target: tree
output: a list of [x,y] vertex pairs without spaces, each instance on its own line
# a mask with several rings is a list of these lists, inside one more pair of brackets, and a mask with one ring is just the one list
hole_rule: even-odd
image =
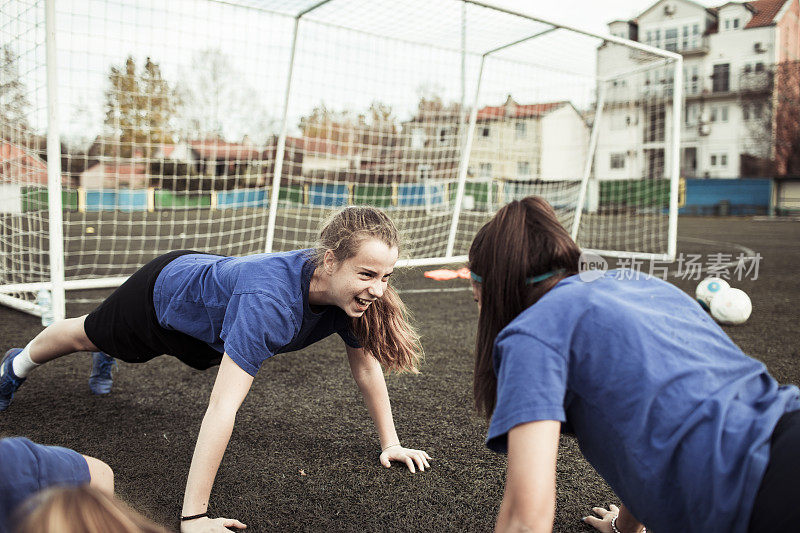
[[746,153],[742,154],[742,174],[746,176],[800,176],[800,61],[788,61],[779,63],[771,68],[744,74],[740,82],[741,104],[745,113],[749,140],[746,146]]
[[370,147],[388,147],[396,145],[399,131],[398,121],[394,114],[391,106],[378,101],[373,101],[365,113],[359,113],[349,110],[336,111],[329,109],[323,102],[316,107],[307,115],[300,118],[299,127],[304,137],[326,139],[339,144],[356,144],[363,148]]
[[775,158],[777,174],[781,176],[800,176],[800,61],[787,61],[777,65],[775,75],[776,101],[775,130]]
[[105,123],[119,143],[118,155],[122,157],[130,157],[140,150],[145,157],[151,156],[155,144],[173,142],[171,122],[179,102],[175,92],[161,74],[160,66],[148,57],[141,72],[137,71],[136,61],[129,55],[123,67],[112,66],[109,75],[110,85],[105,94]]
[[189,67],[181,73],[181,79],[176,89],[180,96],[179,120],[181,133],[188,139],[209,139],[214,138],[231,142],[240,142],[245,138],[256,144],[263,145],[276,131],[276,122],[259,103],[262,98],[255,89],[244,81],[245,77],[235,68],[230,57],[218,49],[205,49],[194,54]]
[[326,139],[338,143],[347,144],[356,142],[356,126],[359,120],[358,116],[350,110],[335,111],[328,108],[324,102],[313,108],[309,115],[301,117],[299,127],[304,137]]
[[9,44],[0,47],[0,126],[2,126],[0,133],[3,139],[17,141],[29,130],[27,115],[30,104],[28,100],[26,87],[20,78],[18,64],[18,56]]

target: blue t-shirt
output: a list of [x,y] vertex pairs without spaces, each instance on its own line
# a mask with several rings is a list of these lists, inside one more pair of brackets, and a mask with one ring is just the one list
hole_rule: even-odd
[[745,355],[691,297],[666,282],[629,271],[610,271],[594,282],[584,282],[576,275],[564,280],[502,330],[495,342],[494,367],[498,379],[496,404],[486,443],[494,451],[505,451],[507,432],[516,425],[537,420],[562,421],[562,429],[575,433],[582,453],[637,518],[656,531],[713,532],[736,533],[747,529],[752,506],[768,462],[770,437],[778,420],[785,412],[800,409],[800,391],[794,386],[779,387],[763,364]]
[[10,531],[12,516],[16,509],[28,498],[38,492],[49,487],[66,485],[71,486],[83,485],[90,482],[89,468],[85,458],[75,451],[63,447],[39,445],[23,437],[0,439],[0,533]]
[[153,302],[159,324],[166,329],[180,331],[206,343],[217,351],[226,353],[241,368],[254,377],[264,361],[275,354],[298,350],[337,332],[350,347],[361,347],[351,330],[351,319],[337,306],[324,306],[318,313],[312,310],[308,301],[309,285],[315,267],[311,257],[312,250],[299,250],[285,253],[259,254],[242,257],[225,257],[202,254],[183,255],[170,262],[159,274],[154,287]]

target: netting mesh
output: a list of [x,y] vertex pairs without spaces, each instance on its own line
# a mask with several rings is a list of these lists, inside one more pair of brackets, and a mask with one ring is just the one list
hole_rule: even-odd
[[[355,203],[384,207],[405,233],[405,258],[444,261],[466,253],[473,234],[502,204],[535,193],[550,201],[569,230],[575,225],[582,182],[587,198],[576,237],[587,248],[661,254],[666,253],[671,99],[666,83],[675,61],[541,22],[465,2],[333,0],[328,3],[252,1],[61,0],[55,5],[60,129],[65,277],[70,282],[127,275],[156,255],[178,248],[234,255],[285,250],[313,245],[321,222],[334,208]],[[17,1],[0,3],[4,83],[16,81],[18,90],[0,93],[3,165],[0,222],[1,286],[48,281],[47,99],[44,22],[45,1]],[[621,56],[616,72],[598,72],[594,59],[603,54]],[[268,235],[270,210],[275,216],[274,235]],[[295,16],[308,9],[298,23],[295,41]],[[17,295],[31,299],[29,288]]]

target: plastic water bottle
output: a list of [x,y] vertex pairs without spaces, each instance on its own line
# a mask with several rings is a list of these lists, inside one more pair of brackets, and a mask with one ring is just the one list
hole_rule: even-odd
[[45,289],[38,290],[37,299],[37,304],[41,311],[41,324],[46,327],[50,325],[54,322],[54,317],[51,294],[49,290]]

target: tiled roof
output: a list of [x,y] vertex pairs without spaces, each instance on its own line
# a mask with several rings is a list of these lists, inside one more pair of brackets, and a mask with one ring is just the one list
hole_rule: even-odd
[[773,22],[775,17],[781,9],[787,0],[756,0],[749,3],[751,7],[755,9],[755,13],[751,19],[745,27],[745,29],[767,26],[771,25]]
[[477,120],[499,120],[505,118],[524,118],[537,117],[547,113],[552,110],[568,103],[564,101],[524,105],[516,105],[516,109],[514,113],[506,113],[508,108],[505,106],[487,106],[480,109],[477,115]]
[[26,185],[39,184],[46,185],[48,181],[46,163],[37,156],[29,152],[23,147],[3,140],[0,144],[0,183],[12,183]]

